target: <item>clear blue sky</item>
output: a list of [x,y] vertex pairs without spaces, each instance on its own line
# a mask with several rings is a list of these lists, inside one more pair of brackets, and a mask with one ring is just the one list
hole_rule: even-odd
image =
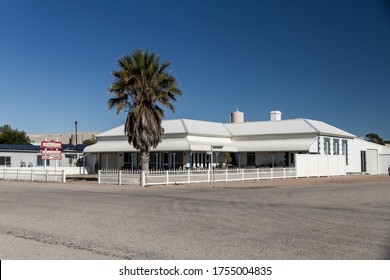
[[178,80],[184,95],[176,102],[176,114],[167,112],[166,119],[184,118],[229,122],[229,113],[237,108],[244,112],[246,120],[269,120],[269,110],[276,108],[282,111],[284,119],[303,117],[323,121],[360,136],[374,132],[386,139],[390,139],[390,2],[383,0],[291,1],[287,0],[185,1],[48,1],[0,0],[0,125],[9,124],[15,128],[32,133],[70,132],[74,130],[74,121],[78,121],[80,131],[104,131],[123,123],[126,115],[107,110],[107,90],[113,80],[111,72],[117,68],[117,59],[137,48],[153,50],[160,54],[162,59],[172,61],[170,71]]

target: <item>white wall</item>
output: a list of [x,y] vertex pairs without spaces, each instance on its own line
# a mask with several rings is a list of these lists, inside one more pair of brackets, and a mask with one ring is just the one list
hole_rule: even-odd
[[[0,156],[5,157],[11,157],[11,167],[21,167],[21,163],[24,162],[26,166],[27,168],[31,162],[32,166],[33,167],[37,167],[38,161],[38,157],[41,153],[33,152],[18,152],[14,151],[16,152],[0,152]],[[77,158],[73,159],[70,163],[70,159],[65,156],[66,152],[62,154],[62,159],[57,161],[57,164],[55,160],[49,161],[49,166],[54,168],[56,163],[58,168],[59,167],[76,167],[77,160],[80,155],[81,154],[73,153],[68,153],[71,154],[76,154]]]
[[379,173],[382,174],[389,174],[388,167],[389,169],[390,163],[390,147],[383,147],[379,155]]
[[38,154],[37,153],[25,152],[0,152],[0,156],[3,157],[10,157],[11,159],[11,166],[9,167],[21,167],[21,162],[25,162],[26,164],[27,167],[31,161],[32,164],[34,168],[35,167],[37,166],[37,158]]
[[[366,151],[366,161],[367,169],[367,173],[372,174],[387,174],[387,165],[388,160],[385,154],[387,154],[387,147],[373,143],[357,138],[350,140],[348,149],[349,163],[347,167],[347,172],[361,172],[361,151]],[[375,168],[378,171],[374,172]]]
[[345,157],[341,155],[327,155],[305,154],[296,154],[295,160],[297,172],[297,177],[333,176],[346,175]]

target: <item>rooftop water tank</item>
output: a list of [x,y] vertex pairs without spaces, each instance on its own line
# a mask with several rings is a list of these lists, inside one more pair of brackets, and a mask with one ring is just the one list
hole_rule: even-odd
[[244,113],[239,111],[238,112],[238,108],[237,111],[231,113],[231,123],[243,123],[244,121]]

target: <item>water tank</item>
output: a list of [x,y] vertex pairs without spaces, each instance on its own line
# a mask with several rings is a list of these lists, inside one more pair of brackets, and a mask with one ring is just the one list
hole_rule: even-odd
[[281,120],[282,112],[280,111],[274,110],[270,112],[270,121],[279,121]]
[[71,134],[70,143],[72,145],[76,145],[76,135],[75,134]]
[[243,123],[244,121],[244,113],[239,111],[238,112],[238,108],[237,111],[231,113],[231,123]]

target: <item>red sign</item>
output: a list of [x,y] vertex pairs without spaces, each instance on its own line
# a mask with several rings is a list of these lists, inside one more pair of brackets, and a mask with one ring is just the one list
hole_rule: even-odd
[[49,140],[51,141],[42,141],[41,144],[41,150],[42,160],[60,160],[63,158],[61,157],[62,151],[62,142],[57,142],[53,140]]
[[57,142],[53,140],[49,141],[42,141],[41,144],[41,149],[48,149],[52,150],[57,149],[61,150],[62,148],[62,142]]

